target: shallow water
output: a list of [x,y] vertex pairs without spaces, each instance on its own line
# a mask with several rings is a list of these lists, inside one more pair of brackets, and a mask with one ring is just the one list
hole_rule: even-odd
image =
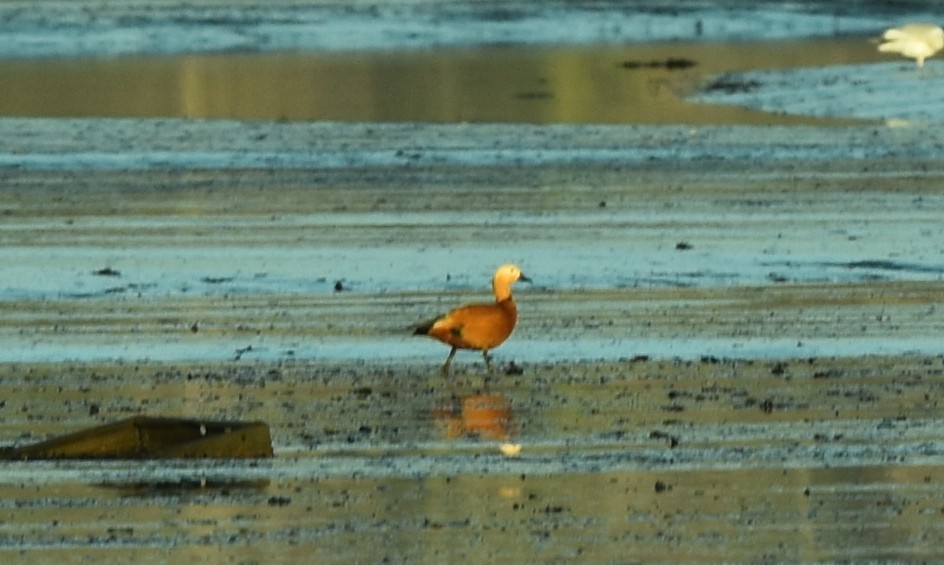
[[[537,283],[516,288],[521,304],[522,327],[499,352],[504,360],[614,359],[637,356],[697,358],[704,355],[766,358],[941,351],[935,289],[944,275],[938,183],[943,173],[931,160],[916,174],[911,161],[877,157],[864,169],[858,152],[889,153],[926,150],[899,131],[790,130],[817,137],[784,137],[789,150],[772,159],[739,129],[702,132],[612,128],[587,132],[566,128],[349,126],[324,129],[339,138],[319,151],[333,153],[346,145],[355,166],[316,169],[88,171],[9,170],[0,200],[0,256],[5,267],[0,274],[0,360],[10,362],[112,359],[157,360],[233,359],[442,360],[441,345],[409,337],[411,325],[458,303],[487,298],[490,271],[501,262],[518,261]],[[249,140],[261,135],[289,144],[309,144],[306,127],[232,127],[232,122],[181,130],[176,122],[149,130],[148,143],[172,144],[176,137]],[[503,160],[486,166],[437,159],[387,167],[360,164],[359,146],[392,156],[406,143],[421,155],[427,139],[439,149],[491,146]],[[634,145],[642,157],[573,163],[565,158],[569,139],[586,148]],[[562,155],[537,164],[513,161],[514,148],[533,144],[532,150]],[[94,122],[72,122],[76,145],[87,147],[86,131]],[[645,158],[648,151],[682,155],[674,159]],[[48,150],[39,134],[30,138],[39,152]],[[508,149],[505,134],[520,133]],[[807,307],[785,311],[784,302]],[[141,122],[120,122],[129,131]]]
[[726,106],[713,106],[684,101],[683,96],[711,76],[731,71],[872,62],[883,60],[864,36],[851,38],[729,42],[681,42],[640,45],[575,46],[560,47],[505,46],[453,49],[324,53],[281,53],[16,60],[0,61],[0,115],[42,117],[177,117],[214,119],[469,122],[705,124],[829,123],[827,119],[792,117]]

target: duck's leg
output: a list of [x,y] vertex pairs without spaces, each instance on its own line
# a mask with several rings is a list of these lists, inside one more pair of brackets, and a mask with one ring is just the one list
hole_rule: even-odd
[[443,366],[442,367],[441,371],[443,375],[448,375],[450,366],[454,356],[456,355],[457,348],[453,346]]
[[485,363],[487,368],[487,372],[490,374],[494,373],[493,372],[492,366],[491,364],[491,360],[487,350],[483,350],[482,352]]

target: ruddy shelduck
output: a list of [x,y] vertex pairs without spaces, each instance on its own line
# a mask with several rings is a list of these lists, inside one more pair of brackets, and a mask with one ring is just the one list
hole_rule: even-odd
[[513,264],[504,264],[497,269],[493,277],[492,286],[495,297],[495,303],[470,304],[458,307],[443,315],[422,323],[415,328],[414,335],[427,335],[443,342],[452,348],[442,368],[443,374],[448,374],[451,363],[458,349],[481,350],[489,374],[492,370],[489,351],[501,345],[513,332],[517,319],[517,308],[511,293],[511,285],[517,281],[532,282],[521,271],[519,267]]
[[944,47],[944,30],[936,24],[924,23],[912,23],[895,28],[891,28],[885,31],[882,37],[882,42],[877,48],[881,52],[899,53],[904,56],[915,60],[918,68],[923,67],[925,59],[932,56]]

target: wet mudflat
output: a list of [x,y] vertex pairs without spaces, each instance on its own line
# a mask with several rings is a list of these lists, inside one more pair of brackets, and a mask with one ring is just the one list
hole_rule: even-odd
[[[87,156],[118,142],[90,121],[39,124],[10,121],[6,128],[33,128],[12,156],[32,165],[4,171],[3,293],[0,437],[5,444],[24,444],[137,414],[268,421],[276,458],[255,462],[5,462],[0,482],[3,553],[25,561],[64,558],[257,562],[313,557],[326,562],[475,559],[688,562],[939,558],[942,450],[939,405],[944,379],[940,301],[940,161],[924,157],[924,130],[739,128],[717,130],[512,128],[523,137],[511,142],[494,127],[333,126],[305,164],[260,170],[216,165],[216,156],[252,163],[275,139],[291,153],[316,126],[192,124],[177,158],[204,165],[185,170],[153,163],[172,130],[128,121],[125,140],[141,157],[136,171],[114,170]],[[455,303],[487,296],[488,273],[498,261],[518,260],[538,283],[516,289],[522,319],[514,337],[495,353],[501,371],[487,380],[477,354],[459,355],[449,379],[438,374],[446,348],[408,333],[411,324]],[[334,144],[346,146],[347,167],[333,166]],[[58,147],[42,141],[52,127]],[[412,138],[410,157],[396,154]]]
[[[934,112],[905,115],[913,122],[879,125],[900,102],[884,92],[849,100],[846,78],[837,98],[880,108],[859,114],[842,107],[825,115],[872,120],[852,127],[560,125],[562,113],[539,111],[566,90],[514,87],[510,98],[559,125],[317,123],[111,119],[0,119],[0,444],[21,445],[136,415],[268,421],[276,457],[260,461],[4,462],[0,471],[0,557],[5,561],[186,562],[734,562],[929,561],[941,559],[944,451],[939,403],[944,385],[942,199],[941,132],[921,122]],[[524,4],[470,17],[447,4],[418,2],[401,10],[422,15],[406,28],[397,9],[360,7],[311,18],[288,4],[266,13],[248,5],[222,15],[213,4],[152,10],[108,5],[94,13],[78,2],[51,5],[47,13],[4,5],[0,22],[11,35],[1,46],[7,56],[116,54],[138,44],[140,53],[303,48],[344,49],[361,38],[381,37],[398,47],[495,42],[532,30],[544,42],[561,29],[610,41],[722,35],[734,27],[752,38],[820,32],[865,34],[884,25],[885,13],[846,16],[831,5],[811,16],[728,3],[724,9],[565,12],[571,27]],[[447,349],[410,333],[410,325],[457,303],[486,297],[491,269],[508,260],[519,262],[537,283],[515,288],[522,315],[515,336],[495,353],[500,372],[487,378],[477,354],[460,354],[448,379],[438,372]],[[662,72],[644,67],[669,55],[636,55],[641,71],[621,54],[607,63],[608,72]],[[879,84],[900,80],[899,65],[840,70],[841,77],[878,70]],[[793,112],[790,105],[721,97],[712,103],[751,104],[772,112]],[[907,74],[908,93],[918,98],[936,82]],[[872,56],[856,46],[854,56],[814,64],[867,62]],[[735,81],[768,85],[766,76],[731,75]],[[344,35],[351,26],[390,33]]]
[[[478,126],[283,125],[119,122],[126,133],[119,137],[88,120],[71,122],[8,122],[11,157],[29,166],[6,170],[2,197],[3,321],[0,331],[2,361],[128,359],[161,361],[248,359],[429,359],[440,355],[429,343],[404,338],[411,324],[456,303],[487,296],[490,271],[503,261],[518,261],[537,282],[522,288],[521,332],[501,352],[519,360],[609,359],[637,355],[723,357],[939,353],[935,291],[942,274],[940,160],[929,156],[925,141],[940,135],[932,129],[733,128],[729,129]],[[775,298],[790,285],[813,285],[814,292],[849,293],[843,314],[803,321],[812,310],[793,311]],[[702,314],[724,328],[699,330],[689,304],[717,307],[726,315]],[[280,148],[301,160],[270,169],[257,168]],[[915,325],[890,317],[890,307],[906,308]],[[130,157],[117,171],[101,155]],[[754,317],[738,317],[737,308],[763,308]],[[164,147],[175,142],[182,150],[170,155]],[[901,290],[892,283],[915,283]]]

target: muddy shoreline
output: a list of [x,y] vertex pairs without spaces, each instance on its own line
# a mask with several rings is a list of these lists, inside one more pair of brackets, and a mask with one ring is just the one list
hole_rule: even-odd
[[[116,561],[133,558],[156,563],[167,551],[188,562],[316,556],[326,562],[469,558],[558,559],[577,554],[594,562],[625,559],[628,555],[650,562],[815,561],[857,558],[900,560],[936,559],[942,491],[936,487],[944,457],[938,401],[944,386],[944,357],[905,356],[776,360],[717,359],[524,364],[521,374],[496,376],[488,383],[470,366],[446,381],[428,364],[321,363],[317,362],[156,364],[123,362],[2,365],[3,431],[21,442],[135,413],[194,415],[195,410],[209,418],[265,419],[272,425],[277,457],[259,462],[42,462],[4,464],[2,554],[34,562],[78,553]],[[506,407],[495,420],[470,410],[469,401],[483,398]],[[499,453],[503,441],[523,447],[515,458]]]

